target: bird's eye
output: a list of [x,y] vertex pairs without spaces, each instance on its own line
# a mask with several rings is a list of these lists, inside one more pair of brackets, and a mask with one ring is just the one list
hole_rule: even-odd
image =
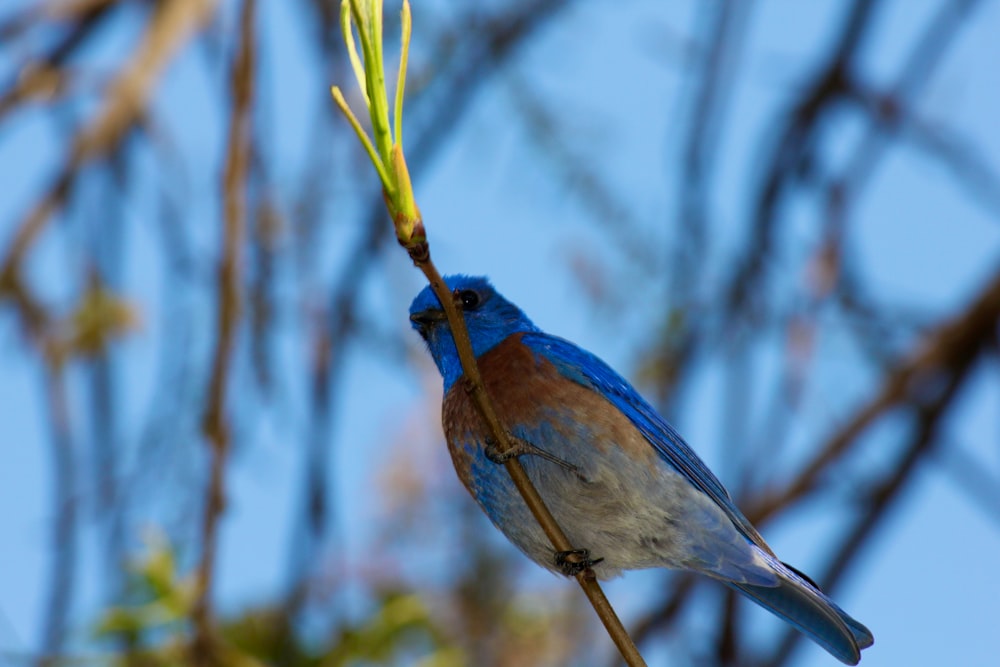
[[463,310],[475,310],[480,304],[480,298],[477,292],[470,290],[461,290],[458,295],[461,301]]

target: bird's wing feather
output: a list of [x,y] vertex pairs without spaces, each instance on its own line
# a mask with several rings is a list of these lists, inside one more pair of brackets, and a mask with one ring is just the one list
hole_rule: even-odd
[[522,334],[521,342],[535,353],[554,365],[561,375],[602,395],[630,419],[664,460],[716,503],[733,522],[737,529],[751,541],[770,553],[770,549],[759,534],[733,502],[725,488],[671,425],[650,406],[627,381],[596,356],[563,339],[539,332]]

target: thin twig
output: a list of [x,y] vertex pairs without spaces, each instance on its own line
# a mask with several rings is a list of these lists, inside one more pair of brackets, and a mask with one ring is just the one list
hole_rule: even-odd
[[[415,265],[423,272],[445,310],[464,372],[465,387],[496,441],[501,452],[514,450],[506,431],[502,426],[481,377],[464,320],[455,303],[454,298],[431,259],[428,247],[426,243],[418,247],[408,249]],[[577,580],[624,659],[630,667],[645,666],[645,662],[601,588],[592,569],[588,568],[576,575]],[[572,551],[574,547],[552,515],[516,457],[510,457],[504,464],[519,492],[556,551]]]
[[[430,257],[425,227],[414,197],[398,126],[394,138],[390,126],[384,83],[381,31],[381,3],[364,7],[351,1],[351,15],[358,28],[364,59],[364,87],[368,94],[368,109],[375,137],[374,142],[368,140],[336,87],[332,90],[335,99],[351,123],[370,156],[382,182],[384,200],[394,225],[397,240],[407,251],[412,261],[425,275],[447,316],[464,373],[464,384],[482,418],[495,438],[500,452],[512,452],[513,448],[493,406],[480,376],[464,320],[448,288]],[[645,664],[597,582],[594,572],[589,567],[577,574],[577,579],[626,661],[633,666]],[[517,458],[512,456],[504,463],[508,472],[533,515],[557,551],[572,551],[573,547],[546,507]],[[342,26],[347,47],[355,51],[350,22],[343,13]],[[403,0],[403,49],[408,48],[408,3]],[[387,177],[379,168],[380,164],[392,167]],[[355,57],[355,69],[360,72],[360,59]],[[341,5],[346,12],[347,0]],[[373,156],[372,146],[378,150]]]
[[[514,451],[492,403],[479,372],[464,320],[448,288],[430,257],[430,252],[422,219],[416,217],[404,220],[398,215],[394,215],[397,237],[407,250],[413,262],[424,274],[445,311],[463,369],[465,386],[484,421],[495,439],[501,452]],[[632,667],[644,666],[645,662],[603,592],[592,569],[587,568],[576,575],[577,580],[626,662]],[[517,458],[513,456],[505,461],[505,466],[519,492],[556,551],[570,551],[574,548],[546,506]],[[401,147],[397,144],[394,148],[402,159]],[[405,193],[412,203],[412,190]]]
[[[357,286],[388,235],[384,223],[384,202],[378,201],[368,214],[363,235],[349,255],[350,260],[334,281],[327,297],[326,323],[310,343],[316,351],[311,366],[312,395],[311,422],[308,428],[305,481],[302,487],[302,500],[296,509],[294,536],[289,559],[289,579],[284,608],[294,615],[303,602],[308,576],[300,573],[302,563],[315,561],[315,554],[327,538],[321,522],[332,515],[325,462],[329,457],[331,424],[330,406],[334,404],[332,388],[340,368],[347,336],[352,332],[359,295]],[[407,150],[407,162],[416,174],[446,146],[442,138],[469,110],[478,90],[517,52],[517,48],[572,3],[543,0],[517,6],[491,19],[480,29],[478,39],[468,40],[471,48],[460,58],[438,57],[442,67],[436,74],[432,84],[438,92],[416,95],[408,104],[411,115],[433,118],[435,122],[420,124],[408,134],[413,139]],[[315,210],[303,214],[303,219],[314,220],[321,217]],[[325,183],[327,165],[319,164],[317,169],[324,174],[320,180]]]

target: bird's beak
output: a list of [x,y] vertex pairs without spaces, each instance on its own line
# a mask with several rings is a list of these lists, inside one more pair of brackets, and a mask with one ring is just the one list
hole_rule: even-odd
[[445,320],[446,316],[442,309],[429,309],[423,311],[411,314],[410,317],[411,322],[416,324],[423,328]]

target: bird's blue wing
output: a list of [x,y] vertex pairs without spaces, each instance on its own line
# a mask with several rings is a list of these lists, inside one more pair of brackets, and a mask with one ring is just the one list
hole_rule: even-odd
[[736,506],[721,483],[671,425],[650,406],[627,381],[596,356],[563,339],[539,332],[522,334],[521,342],[539,356],[553,364],[563,376],[602,395],[629,418],[664,460],[716,503],[748,539],[770,553],[770,549],[753,526]]

